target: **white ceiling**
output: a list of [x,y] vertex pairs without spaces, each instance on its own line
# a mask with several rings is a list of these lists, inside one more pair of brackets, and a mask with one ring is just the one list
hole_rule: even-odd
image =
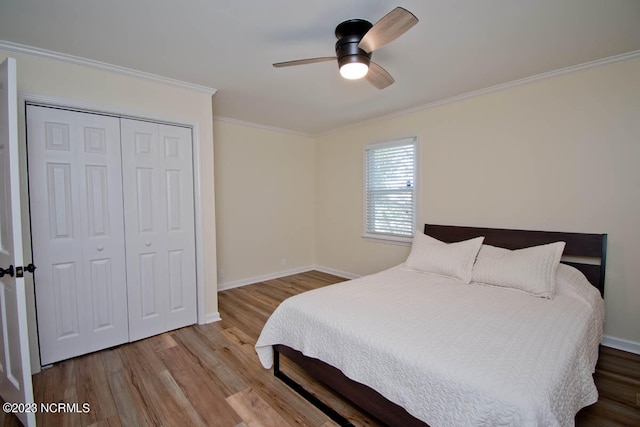
[[[640,50],[640,0],[430,0],[426,1],[344,0],[303,1],[299,0],[117,0],[99,1],[57,0],[0,0],[0,40],[76,56],[217,89],[213,103],[216,116],[312,134],[408,110],[481,89],[556,70]],[[396,6],[402,6],[414,13],[421,21],[400,38],[374,53],[373,59],[394,76],[396,83],[381,91],[364,81],[346,81],[339,76],[336,63],[329,62],[277,69],[271,63],[320,56],[333,56],[335,39],[333,32],[338,23],[351,18],[360,18],[375,22]]]

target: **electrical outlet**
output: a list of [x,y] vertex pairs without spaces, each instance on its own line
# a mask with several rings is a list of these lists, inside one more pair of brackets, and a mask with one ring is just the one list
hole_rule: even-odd
[[218,272],[218,279],[220,279],[220,280],[224,278],[224,269],[219,269]]
[[284,267],[286,266],[287,262],[286,258],[282,258],[281,261],[281,266]]

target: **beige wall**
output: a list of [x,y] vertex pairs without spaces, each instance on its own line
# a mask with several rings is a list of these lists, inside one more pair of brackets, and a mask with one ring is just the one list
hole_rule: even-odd
[[316,174],[315,187],[316,265],[356,274],[368,274],[402,262],[408,253],[409,247],[373,242],[362,238],[362,193],[363,147],[365,143],[412,135],[419,137],[419,224],[428,223],[603,233],[609,233],[605,300],[607,309],[605,334],[640,344],[640,78],[640,59],[593,68],[454,102],[400,117],[376,122],[317,137],[315,158]]
[[[90,106],[96,110],[197,125],[194,129],[200,144],[200,174],[203,227],[204,278],[205,284],[205,315],[215,320],[218,311],[217,302],[215,226],[215,209],[214,198],[212,110],[211,95],[202,92],[69,63],[30,55],[0,50],[0,62],[7,57],[15,57],[17,64],[18,86],[19,93],[58,99],[76,105]],[[19,112],[21,145],[25,142],[24,127],[24,111],[20,105]],[[27,284],[30,295],[30,308],[33,306],[33,282]],[[25,241],[26,260],[30,259],[30,243]],[[28,216],[23,223],[24,233],[28,239]],[[31,323],[35,323],[35,316],[32,310],[30,314]],[[32,348],[37,348],[37,341],[32,337]],[[22,205],[27,206],[25,190]],[[35,325],[30,323],[30,331],[35,331]],[[23,146],[22,161],[26,155]],[[32,350],[32,357],[38,354]]]
[[219,120],[214,120],[214,136],[216,157],[215,172],[217,232],[219,283],[221,289],[248,283],[273,275],[280,275],[300,269],[307,269],[313,266],[314,226],[313,192],[314,172],[313,166],[314,142],[312,138]]

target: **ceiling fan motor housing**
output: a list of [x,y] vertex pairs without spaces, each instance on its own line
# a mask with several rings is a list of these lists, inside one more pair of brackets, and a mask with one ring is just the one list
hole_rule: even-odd
[[358,45],[362,38],[372,26],[369,21],[358,19],[352,19],[343,22],[336,27],[335,34],[338,39],[335,46],[337,60],[339,68],[348,63],[353,63],[357,62],[365,64],[369,67],[371,54],[359,48]]

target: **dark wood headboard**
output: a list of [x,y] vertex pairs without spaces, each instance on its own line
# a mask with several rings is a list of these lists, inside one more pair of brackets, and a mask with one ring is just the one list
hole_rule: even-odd
[[563,263],[573,266],[582,272],[590,282],[594,286],[604,295],[604,285],[606,262],[606,256],[607,234],[596,234],[519,230],[488,228],[425,224],[424,233],[439,240],[448,243],[471,239],[475,237],[484,236],[484,243],[513,250],[560,241],[566,242],[563,256],[594,259],[598,264],[562,260]]

